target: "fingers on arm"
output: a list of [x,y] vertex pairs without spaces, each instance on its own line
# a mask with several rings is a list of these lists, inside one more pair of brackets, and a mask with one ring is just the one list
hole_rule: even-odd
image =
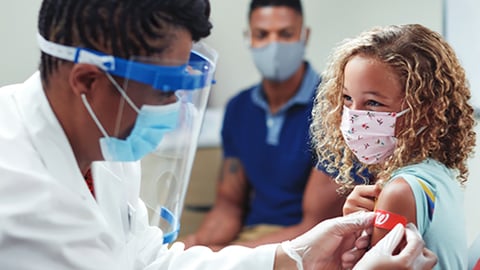
[[423,260],[423,268],[421,269],[429,269],[427,270],[433,269],[433,267],[437,264],[438,260],[438,257],[431,251],[426,248],[424,248],[422,252],[421,260]]
[[374,212],[357,212],[345,216],[339,217],[325,221],[324,223],[329,224],[331,232],[336,235],[342,237],[353,234],[355,234],[357,239],[362,232],[367,230],[372,227],[375,216]]
[[399,244],[403,238],[405,234],[405,229],[402,224],[397,224],[388,234],[375,245],[374,249],[379,249],[383,253],[388,254],[392,254]]
[[351,249],[342,255],[342,267],[346,269],[351,269],[365,253],[370,242],[370,237],[372,229],[373,220],[375,216],[373,212],[357,212],[343,217],[346,221],[344,222],[356,224],[355,226],[360,226],[360,231],[358,227],[357,227],[357,231],[354,231],[354,234],[359,235],[355,242],[355,246]]
[[414,269],[432,269],[436,264],[438,260],[437,256],[431,251],[426,248],[423,240],[420,234],[414,225],[410,223],[407,225],[405,233],[406,241],[406,245],[400,253],[396,256],[399,261],[403,261],[405,266],[407,265]]
[[354,212],[361,211],[373,211],[375,203],[375,199],[378,193],[378,188],[374,185],[357,185],[353,190],[348,196],[343,207],[343,214],[346,215]]
[[424,247],[424,242],[420,235],[416,229],[415,227],[413,230],[409,223],[406,229],[405,235],[407,244],[399,254],[398,256],[402,258],[404,260],[409,262],[408,265],[413,265],[413,263],[417,257],[421,254],[422,254]]
[[349,251],[344,253],[342,256],[342,265],[343,269],[352,269],[358,261],[362,258],[366,251],[366,249],[362,249],[354,248]]

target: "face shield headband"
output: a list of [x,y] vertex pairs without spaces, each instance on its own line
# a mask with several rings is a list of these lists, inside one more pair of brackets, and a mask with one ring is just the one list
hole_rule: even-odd
[[[50,42],[37,33],[37,41],[42,52],[61,59],[76,63],[83,63],[95,65],[109,74],[132,80],[152,86],[155,89],[166,92],[180,90],[192,90],[204,88],[213,82],[209,79],[209,73],[215,69],[215,63],[216,59],[210,59],[195,50],[195,44],[190,55],[189,63],[183,65],[173,66],[164,66],[154,65],[132,61],[99,52],[91,49],[72,47]],[[200,72],[192,74],[187,70],[187,65],[197,70],[200,68]]]

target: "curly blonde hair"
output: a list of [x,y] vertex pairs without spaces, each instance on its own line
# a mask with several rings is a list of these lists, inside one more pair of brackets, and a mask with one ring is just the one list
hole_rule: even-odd
[[[369,181],[358,172],[366,168],[379,181],[387,181],[394,170],[412,164],[418,163],[430,157],[442,163],[447,167],[458,171],[457,180],[462,184],[467,181],[468,174],[467,159],[472,156],[475,143],[474,120],[474,108],[468,103],[471,96],[465,73],[453,50],[439,34],[419,24],[396,25],[377,28],[364,32],[354,39],[346,40],[336,48],[331,55],[326,69],[321,76],[323,80],[318,89],[312,114],[312,123],[310,127],[314,147],[320,161],[329,173],[337,173],[335,180],[341,187],[337,190],[345,195],[354,187],[354,181],[350,175],[354,172],[367,183]],[[392,68],[400,80],[405,94],[404,103],[410,110],[404,118],[404,127],[397,134],[397,144],[393,154],[384,164],[363,166],[359,170],[352,165],[359,162],[345,143],[340,128],[343,106],[343,90],[344,70],[347,62],[357,55],[362,55],[384,63]],[[417,134],[423,128],[427,129]]]

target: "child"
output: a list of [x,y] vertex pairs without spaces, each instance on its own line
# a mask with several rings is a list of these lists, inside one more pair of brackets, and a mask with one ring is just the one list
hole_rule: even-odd
[[467,160],[471,155],[475,144],[474,121],[474,110],[469,103],[470,92],[465,73],[452,49],[440,35],[421,25],[413,24],[373,29],[345,42],[336,49],[323,76],[323,82],[319,87],[314,108],[311,128],[315,149],[321,160],[330,161],[326,171],[341,168],[335,180],[341,187],[338,192],[348,193],[355,185],[349,174],[354,171],[353,162],[360,161],[383,187],[375,206],[379,213],[372,237],[372,245],[379,241],[396,223],[415,223],[422,234],[427,246],[438,256],[439,262],[435,269],[466,269],[467,252],[462,187],[468,176]]

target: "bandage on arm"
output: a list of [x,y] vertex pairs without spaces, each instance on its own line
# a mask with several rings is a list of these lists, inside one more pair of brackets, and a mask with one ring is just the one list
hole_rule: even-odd
[[416,205],[414,195],[410,186],[403,178],[398,178],[384,186],[376,201],[375,212],[377,213],[376,222],[374,222],[374,228],[371,239],[371,245],[373,246],[385,236],[396,224],[401,223],[404,225],[409,222],[416,224]]
[[401,215],[391,212],[383,210],[377,209],[375,211],[376,216],[374,224],[374,227],[389,230],[393,229],[398,223],[402,224],[405,227],[407,223],[407,218]]
[[475,265],[472,270],[480,270],[480,258]]

